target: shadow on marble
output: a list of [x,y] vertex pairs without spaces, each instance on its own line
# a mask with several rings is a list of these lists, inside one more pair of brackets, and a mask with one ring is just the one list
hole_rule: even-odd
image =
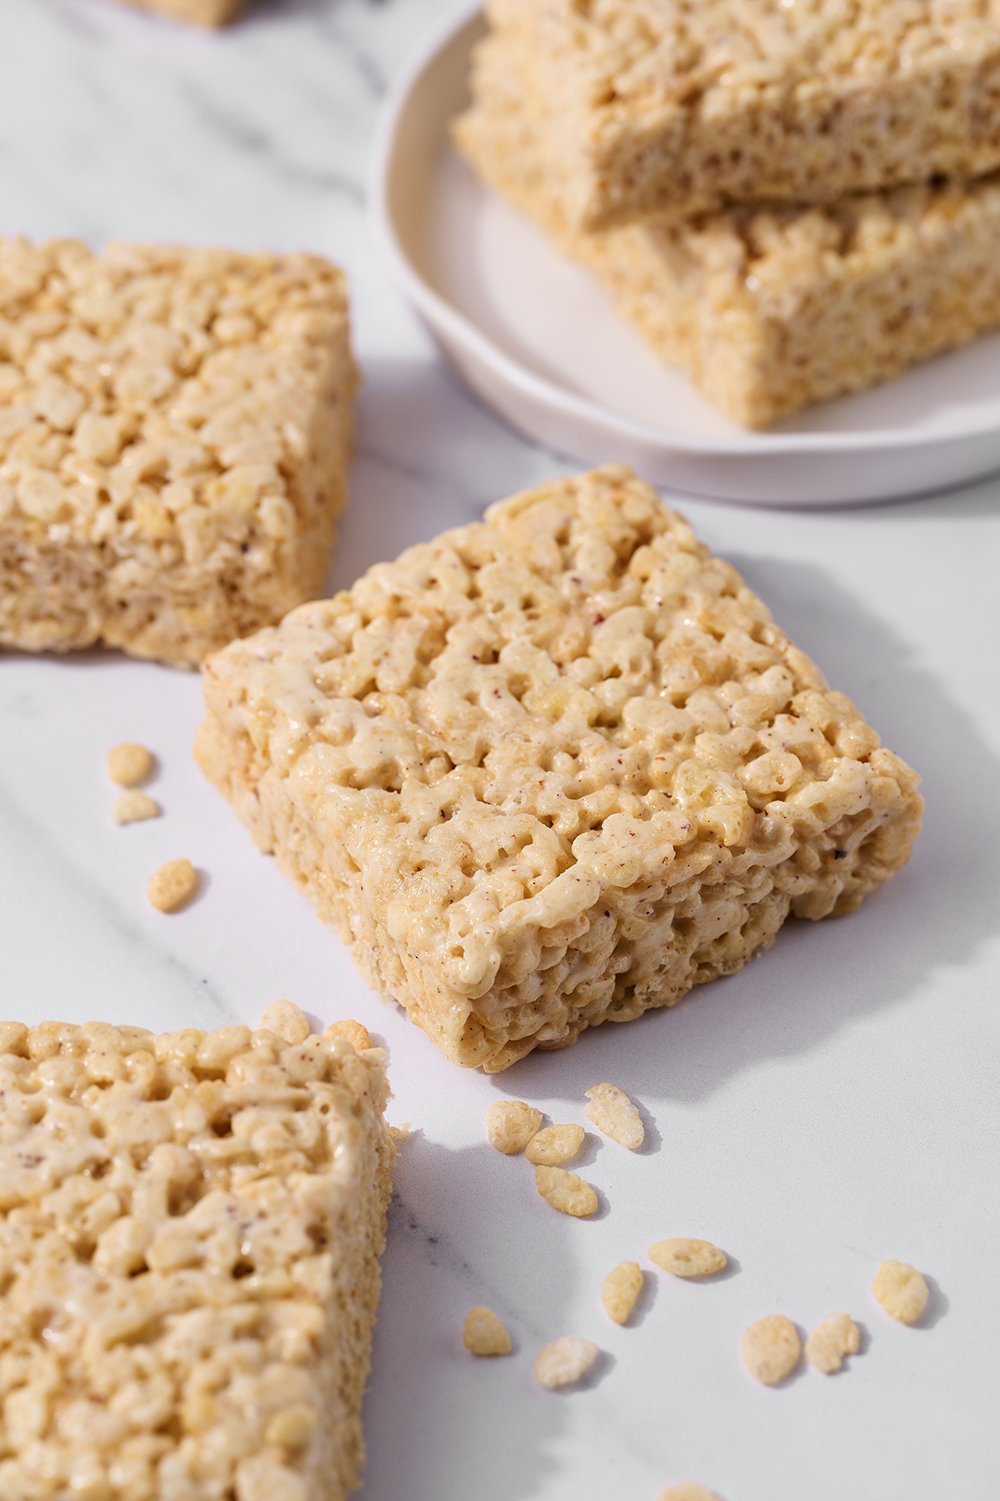
[[[478,1501],[542,1501],[558,1470],[553,1448],[571,1411],[535,1384],[531,1369],[539,1347],[564,1332],[575,1271],[568,1247],[576,1224],[535,1204],[524,1165],[485,1145],[453,1151],[416,1133],[401,1145],[383,1269],[383,1290],[364,1416],[368,1461],[359,1501],[394,1501],[462,1494]],[[515,1349],[510,1357],[486,1359],[469,1356],[462,1344],[462,1324],[470,1307],[482,1303],[492,1307],[510,1331]],[[607,1357],[600,1374],[611,1368]]]
[[974,720],[954,702],[943,683],[914,660],[883,620],[819,567],[728,555],[800,647],[816,659],[831,683],[857,702],[889,746],[920,770],[928,809],[911,863],[848,918],[815,924],[793,920],[783,927],[773,948],[734,976],[704,985],[668,1013],[657,1010],[624,1025],[609,1024],[584,1034],[570,1049],[553,1053],[536,1052],[494,1080],[498,1090],[533,1100],[554,1097],[581,1102],[585,1088],[607,1077],[638,1098],[703,1099],[761,1062],[812,1052],[827,1036],[862,1021],[871,1012],[903,1002],[937,970],[959,968],[1000,925],[990,864],[1000,839],[1000,802],[983,791],[1000,785],[1000,762],[984,741]]

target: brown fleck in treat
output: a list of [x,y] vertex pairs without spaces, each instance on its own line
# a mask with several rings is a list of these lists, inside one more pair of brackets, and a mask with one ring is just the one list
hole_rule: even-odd
[[398,1001],[451,1059],[496,1072],[538,1047],[565,1047],[588,1027],[675,1004],[694,985],[734,971],[771,943],[788,915],[814,919],[851,911],[907,860],[922,815],[916,777],[785,635],[755,593],[628,469],[616,465],[542,486],[491,508],[485,521],[452,531],[370,571],[347,592],[292,613],[278,628],[233,644],[205,665],[206,716],[197,743],[198,762],[266,849],[342,935],[369,982]]
[[638,7],[633,0],[491,0],[486,12],[495,30],[489,46],[502,49],[510,74],[530,67],[533,97],[540,105],[539,140],[549,180],[565,190],[573,218],[593,228],[663,210],[686,217],[734,200],[833,201],[855,191],[947,175],[970,179],[1000,166],[1000,30],[995,0],[950,0],[942,6],[903,0],[854,0],[846,8],[821,0],[739,0],[653,0]]
[[388,1094],[380,1055],[360,1057],[345,1041],[314,1036],[293,1046],[274,1033],[239,1026],[156,1036],[139,1028],[48,1023],[35,1028],[0,1027],[0,1399],[4,1413],[0,1460],[0,1496],[41,1501],[225,1496],[250,1501],[341,1501],[355,1485],[362,1458],[360,1404],[368,1369],[394,1148],[382,1114]]
[[112,747],[107,754],[107,769],[110,779],[115,783],[126,788],[136,788],[149,779],[155,768],[155,757],[146,747],[139,744],[126,742]]
[[512,71],[506,53],[491,54],[489,42],[480,57],[481,101],[455,127],[456,142],[478,174],[542,227],[566,254],[595,273],[618,307],[664,362],[687,372],[706,398],[735,423],[764,428],[811,404],[884,383],[917,364],[1000,326],[1000,259],[994,254],[1000,230],[1000,173],[970,181],[950,179],[856,194],[826,206],[748,204],[680,222],[658,216],[597,234],[580,232],[570,224],[561,178],[552,179],[540,154],[538,126],[523,77]]
[[726,1253],[707,1240],[682,1237],[661,1240],[649,1248],[649,1257],[659,1267],[675,1276],[686,1279],[696,1279],[712,1276],[723,1270],[728,1264]]
[[179,858],[167,862],[157,869],[149,879],[147,886],[148,899],[154,908],[165,913],[174,912],[183,906],[193,897],[199,884],[197,870],[187,858]]
[[637,1262],[627,1260],[614,1268],[603,1280],[601,1287],[601,1300],[608,1315],[616,1324],[623,1325],[627,1323],[642,1292],[644,1281],[642,1270]]
[[543,1118],[542,1112],[522,1101],[512,1100],[499,1100],[492,1102],[487,1111],[487,1132],[490,1143],[498,1150],[507,1155],[515,1155],[523,1152],[538,1131]]
[[244,7],[244,0],[123,0],[129,6],[153,11],[166,17],[212,28],[223,26],[240,14]]
[[917,1323],[925,1311],[930,1296],[928,1284],[920,1272],[909,1264],[889,1259],[881,1264],[872,1285],[872,1291],[883,1310],[897,1321],[910,1325]]
[[860,1349],[860,1328],[845,1312],[829,1315],[809,1336],[805,1345],[806,1359],[813,1368],[825,1374],[839,1372],[848,1356],[857,1354]]
[[[311,1034],[312,1029],[308,1018],[300,1008],[285,998],[271,1003],[262,1013],[259,1024],[260,1028],[273,1031],[287,1043],[294,1046],[303,1043]],[[347,1038],[358,1051],[362,1051],[352,1037]]]
[[131,790],[123,793],[117,800],[112,810],[112,821],[118,825],[126,825],[159,817],[162,812],[160,804],[148,794],[141,791]]
[[795,1371],[801,1359],[802,1347],[800,1336],[794,1324],[785,1316],[773,1315],[760,1318],[748,1327],[743,1336],[741,1346],[744,1363],[750,1375],[763,1384],[771,1386],[781,1383]]
[[690,1481],[683,1481],[669,1486],[660,1493],[659,1501],[720,1501],[718,1495],[699,1483]]
[[322,589],[345,486],[355,388],[344,277],[315,255],[277,256],[147,245],[112,245],[98,256],[78,242],[0,240],[0,648],[65,651],[101,643],[175,665],[195,665],[226,642],[275,620]]
[[593,1366],[599,1353],[598,1347],[588,1340],[572,1336],[563,1336],[545,1346],[538,1354],[534,1363],[535,1378],[542,1387],[549,1390],[559,1389],[573,1384],[581,1380]]
[[466,1349],[474,1355],[486,1357],[505,1356],[511,1353],[512,1343],[509,1333],[497,1315],[486,1306],[475,1306],[466,1316],[463,1331],[463,1341]]
[[539,1193],[553,1208],[571,1217],[585,1218],[595,1214],[600,1204],[595,1189],[578,1175],[572,1174],[557,1166],[538,1165],[535,1169],[536,1186]]
[[555,1166],[570,1160],[577,1155],[583,1144],[586,1134],[584,1128],[576,1124],[555,1124],[538,1131],[529,1142],[525,1150],[526,1159],[534,1165]]
[[637,1107],[625,1093],[612,1084],[604,1083],[587,1088],[585,1095],[589,1102],[584,1111],[588,1118],[606,1136],[631,1150],[636,1150],[643,1144],[645,1132],[641,1117]]

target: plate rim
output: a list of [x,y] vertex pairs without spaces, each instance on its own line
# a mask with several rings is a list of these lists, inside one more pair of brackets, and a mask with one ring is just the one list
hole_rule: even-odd
[[949,432],[923,432],[894,427],[854,432],[788,433],[735,429],[731,436],[690,435],[626,417],[533,371],[501,347],[435,288],[410,257],[405,236],[397,226],[393,202],[394,171],[402,137],[401,124],[430,72],[444,53],[460,44],[486,23],[478,0],[433,33],[398,74],[389,89],[375,125],[369,179],[369,202],[375,237],[398,287],[432,328],[440,327],[455,343],[465,348],[499,379],[568,418],[604,430],[630,442],[704,458],[764,458],[773,456],[910,452],[989,437],[996,427],[980,418],[955,425]]

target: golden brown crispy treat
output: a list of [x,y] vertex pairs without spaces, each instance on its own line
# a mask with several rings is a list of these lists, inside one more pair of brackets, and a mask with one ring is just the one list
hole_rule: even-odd
[[305,255],[276,256],[153,246],[112,246],[99,256],[75,241],[38,245],[0,240],[0,647],[63,651],[102,643],[176,665],[196,665],[206,653],[280,616],[321,591],[344,493],[355,387],[344,278],[328,261]]
[[457,529],[371,570],[348,591],[294,612],[279,627],[234,644],[205,664],[206,716],[197,744],[199,762],[249,828],[346,941],[369,982],[401,1003],[451,1059],[497,1072],[537,1047],[564,1047],[589,1026],[676,1003],[693,985],[734,971],[772,940],[789,913],[812,919],[849,911],[906,861],[921,821],[917,779],[776,625],[763,601],[627,468],[615,466],[545,485],[491,508],[484,522]]
[[480,50],[476,73],[476,106],[455,122],[455,141],[476,171],[551,235],[563,251],[594,272],[629,320],[665,362],[688,372],[708,400],[735,423],[763,428],[811,404],[883,383],[914,365],[1000,326],[1000,175],[969,184],[943,183],[854,196],[829,207],[745,207],[703,216],[683,225],[662,217],[596,234],[571,229],[562,182],[539,151],[536,119],[504,52],[489,42]]
[[537,127],[554,172],[564,184],[572,224],[590,229],[667,210],[676,218],[745,201],[832,202],[854,192],[951,176],[969,178],[1000,168],[1000,0],[769,0],[513,0],[489,0],[487,11],[515,69],[529,60],[546,107]]
[[114,1501],[167,1501],[192,1496],[260,1501],[342,1501],[355,1483],[363,1452],[359,1408],[368,1368],[394,1147],[382,1115],[387,1093],[380,1052],[357,1053],[342,1037],[312,1036],[294,1046],[273,1031],[239,1027],[157,1036],[138,1028],[50,1023],[31,1029],[11,1023],[0,1026],[0,1405],[0,1494],[8,1501],[63,1501],[71,1495]]
[[122,0],[126,5],[152,11],[170,18],[212,28],[223,26],[240,14],[244,8],[244,0]]

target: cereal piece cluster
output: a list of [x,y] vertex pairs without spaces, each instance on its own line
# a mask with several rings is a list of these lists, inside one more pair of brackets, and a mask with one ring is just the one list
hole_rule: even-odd
[[315,1465],[322,1464],[331,1499],[345,1496],[356,1478],[361,1442],[359,1412],[378,1286],[393,1144],[382,1117],[387,1092],[379,1053],[358,1054],[341,1038],[316,1035],[292,1046],[275,1031],[235,1027],[155,1036],[138,1028],[48,1023],[32,1029],[13,1023],[0,1027],[0,1273],[4,1315],[0,1330],[0,1495],[41,1501],[118,1496],[168,1498],[201,1495],[210,1474],[212,1493],[256,1501],[304,1501]]

